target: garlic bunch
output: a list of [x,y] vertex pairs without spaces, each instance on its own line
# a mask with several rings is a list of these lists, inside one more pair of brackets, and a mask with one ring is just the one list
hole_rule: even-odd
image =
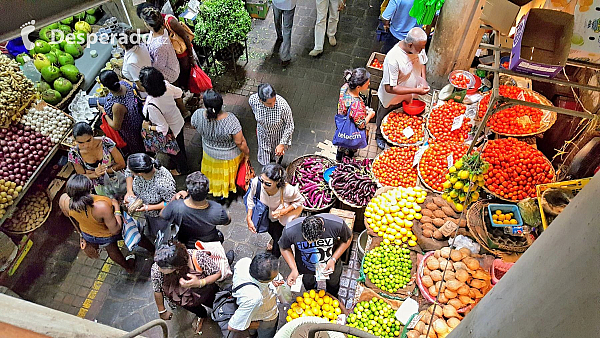
[[46,105],[43,109],[31,108],[22,116],[21,121],[24,125],[28,126],[45,136],[48,136],[53,143],[59,143],[65,134],[70,128],[72,124],[72,120],[60,110],[47,106]]

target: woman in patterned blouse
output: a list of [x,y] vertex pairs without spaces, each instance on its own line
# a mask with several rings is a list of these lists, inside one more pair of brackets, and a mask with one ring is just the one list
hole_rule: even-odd
[[68,156],[68,161],[72,163],[76,173],[84,175],[91,180],[96,190],[96,194],[103,194],[101,187],[103,183],[105,173],[112,174],[126,167],[125,162],[121,153],[116,147],[115,142],[106,136],[94,137],[92,128],[87,122],[77,122],[73,128],[73,136],[76,146],[70,149]]
[[290,106],[284,98],[278,95],[270,84],[266,83],[258,86],[258,92],[250,96],[249,103],[255,116],[257,123],[258,153],[258,161],[262,166],[274,161],[278,157],[277,162],[281,163],[285,151],[291,144],[292,135],[294,130],[294,123]]
[[151,32],[151,36],[147,44],[153,67],[159,70],[163,75],[166,80],[170,83],[174,83],[178,79],[180,71],[180,67],[178,59],[170,39],[169,33],[164,24],[164,20],[159,10],[153,7],[145,7],[141,12],[140,18],[144,21],[146,26]]
[[174,196],[176,192],[176,183],[169,170],[161,166],[159,162],[148,155],[144,153],[137,153],[129,156],[127,161],[128,167],[126,171],[127,193],[125,196],[125,203],[129,203],[131,198],[139,197],[143,202],[143,205],[135,211],[140,212],[144,212],[152,234],[155,235],[160,230],[164,230],[168,225],[166,221],[159,217],[160,212]]
[[204,252],[197,250],[188,250],[182,243],[174,241],[163,245],[155,252],[154,263],[151,269],[151,278],[154,292],[154,296],[159,315],[164,320],[171,320],[172,312],[167,310],[164,303],[165,297],[172,310],[176,306],[180,306],[198,316],[197,325],[195,329],[200,335],[203,321],[208,315],[205,306],[212,307],[216,293],[220,290],[215,283],[221,276],[221,272],[215,262]]
[[[368,123],[375,114],[371,109],[368,113],[366,107],[359,93],[368,89],[370,82],[370,73],[364,68],[357,68],[353,70],[346,70],[344,73],[345,84],[341,87],[338,104],[338,110],[337,114],[344,115],[350,113],[349,117],[355,124],[358,129],[365,129]],[[357,149],[350,149],[342,147],[338,147],[336,158],[339,163],[344,156],[353,157]]]

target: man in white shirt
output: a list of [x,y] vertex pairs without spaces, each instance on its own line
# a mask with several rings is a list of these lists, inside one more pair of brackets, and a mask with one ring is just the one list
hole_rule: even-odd
[[277,329],[279,313],[277,306],[277,297],[276,288],[284,283],[283,279],[279,281],[273,281],[279,275],[279,260],[271,254],[266,252],[257,254],[252,260],[248,257],[240,259],[235,265],[232,288],[234,289],[241,284],[250,282],[256,285],[247,285],[234,292],[233,296],[236,300],[238,308],[228,322],[228,332],[223,330],[223,336],[230,338],[245,337],[249,335],[261,338],[273,338]]
[[279,52],[282,66],[285,67],[290,64],[291,58],[290,50],[291,48],[291,38],[294,14],[295,14],[296,0],[273,0],[273,10],[274,20],[277,36],[277,42],[281,44]]
[[119,44],[125,51],[123,60],[122,73],[123,77],[136,84],[138,88],[142,88],[139,79],[139,73],[143,67],[152,67],[150,55],[146,46],[142,41],[142,36],[135,31],[130,29],[125,31],[119,40]]
[[384,117],[390,112],[401,107],[403,101],[411,101],[414,95],[424,95],[428,93],[430,88],[426,81],[425,69],[424,65],[427,61],[424,48],[427,42],[427,35],[420,27],[414,27],[408,33],[405,39],[397,43],[387,54],[383,66],[383,76],[378,91],[378,95],[380,102],[376,117],[376,140],[379,148],[384,149],[386,143],[381,133],[381,123]]

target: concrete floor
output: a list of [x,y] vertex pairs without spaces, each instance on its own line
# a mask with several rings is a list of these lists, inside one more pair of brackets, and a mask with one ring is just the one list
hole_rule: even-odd
[[[238,74],[229,73],[213,80],[214,87],[224,95],[225,110],[236,114],[242,124],[244,133],[251,151],[251,158],[256,170],[261,169],[256,160],[256,123],[247,101],[250,94],[256,91],[258,84],[268,82],[290,103],[296,124],[292,144],[283,162],[288,163],[296,157],[318,151],[317,144],[331,139],[335,128],[333,117],[335,113],[344,70],[353,67],[364,67],[371,52],[379,49],[374,37],[380,2],[373,0],[348,0],[346,10],[341,13],[337,36],[338,46],[332,47],[325,43],[324,53],[317,59],[307,55],[313,46],[314,24],[316,13],[314,2],[299,3],[296,10],[292,42],[292,64],[285,69],[280,66],[277,52],[272,50],[276,37],[271,11],[266,20],[253,20],[253,27],[248,40],[249,53],[247,66],[244,57],[238,61]],[[34,234],[34,246],[15,276],[0,283],[9,286],[22,297],[33,302],[128,331],[158,317],[149,277],[152,258],[140,248],[135,274],[129,275],[106,258],[105,252],[99,260],[90,260],[78,248],[78,235],[55,207],[47,223]],[[240,199],[233,195],[227,203],[233,222],[221,229],[226,237],[224,247],[235,251],[237,260],[242,257],[250,257],[264,249],[270,237],[266,234],[249,234],[245,222],[245,209]],[[178,311],[169,323],[170,337],[193,337],[191,323],[194,318],[188,311]],[[199,170],[202,153],[200,137],[188,123],[184,130],[191,169]],[[344,270],[340,295],[343,300],[353,298],[359,264],[352,263]],[[205,321],[203,331],[205,337],[220,337],[220,333],[213,322]],[[369,147],[362,156],[374,157],[377,148]],[[161,337],[159,328],[147,332],[147,337]],[[289,270],[283,259],[281,273],[286,277]],[[183,189],[183,176],[177,179],[179,188]]]

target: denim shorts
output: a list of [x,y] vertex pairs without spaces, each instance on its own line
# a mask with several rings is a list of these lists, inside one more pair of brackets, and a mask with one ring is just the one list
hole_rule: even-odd
[[84,232],[82,232],[82,236],[85,241],[87,242],[101,246],[105,246],[109,244],[117,242],[117,241],[122,239],[122,235],[120,234],[115,235],[110,237],[97,237],[87,234]]

